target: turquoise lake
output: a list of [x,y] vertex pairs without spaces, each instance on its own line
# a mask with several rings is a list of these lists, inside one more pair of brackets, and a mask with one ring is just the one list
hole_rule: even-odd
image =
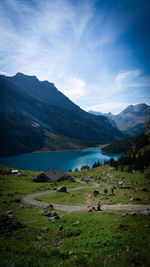
[[28,153],[10,157],[0,158],[0,164],[6,166],[19,169],[38,171],[38,170],[43,171],[44,171],[48,170],[52,168],[57,169],[61,171],[66,171],[70,169],[75,170],[73,169],[78,168],[80,169],[82,165],[87,165],[92,168],[93,163],[98,161],[98,160],[102,163],[106,160],[113,158],[116,160],[122,155],[118,154],[103,154],[99,148],[88,148],[90,149],[78,150],[67,151],[51,152],[46,152]]

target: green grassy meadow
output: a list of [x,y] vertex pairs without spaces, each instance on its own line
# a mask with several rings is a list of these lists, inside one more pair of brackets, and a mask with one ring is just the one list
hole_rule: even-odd
[[[78,183],[79,179],[87,182],[92,185],[96,182],[100,184],[100,187],[95,189],[83,189],[66,193],[61,193],[55,192],[51,195],[47,195],[39,197],[39,201],[72,205],[87,204],[87,197],[91,201],[91,205],[95,205],[99,200],[101,204],[106,204],[110,199],[115,204],[150,204],[150,180],[146,179],[143,174],[139,173],[135,174],[119,172],[108,166],[104,166],[93,169],[80,171],[69,173],[76,181],[76,182],[65,181],[57,183],[34,183],[31,178],[39,172],[24,171],[20,170],[21,176],[17,176],[6,174],[7,168],[1,167],[4,173],[0,175],[0,209],[1,217],[9,211],[11,211],[13,223],[7,224],[1,222],[0,235],[0,266],[14,267],[27,266],[95,266],[112,266],[116,267],[129,266],[150,266],[150,215],[128,216],[122,216],[126,211],[109,210],[90,213],[86,211],[68,213],[63,211],[55,210],[60,218],[54,221],[50,221],[49,218],[38,213],[45,208],[28,205],[22,202],[24,196],[35,192],[45,191],[64,186],[68,188],[85,186],[85,183]],[[104,187],[110,192],[113,187],[115,196],[109,196],[104,194]],[[118,183],[122,181],[124,186],[130,186],[132,189],[119,189]],[[94,197],[93,190],[98,190],[100,194]],[[149,192],[140,191],[136,191],[137,188],[144,188]],[[16,199],[20,199],[21,204],[12,201]],[[130,200],[137,198],[140,200]],[[47,211],[53,211],[46,209]]]

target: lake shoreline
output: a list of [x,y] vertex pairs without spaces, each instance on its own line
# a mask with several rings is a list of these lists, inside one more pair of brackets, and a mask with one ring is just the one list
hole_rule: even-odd
[[92,147],[82,148],[72,149],[56,150],[57,151],[52,150],[48,150],[44,151],[46,150],[43,151],[39,150],[31,152],[29,153],[40,153],[55,152],[60,152],[75,151],[79,151],[84,150],[93,149],[97,148],[101,150],[102,149],[97,146],[93,147],[92,145]]
[[89,148],[88,146],[88,148],[80,150],[72,150],[45,152],[42,151],[38,152],[34,152],[26,153],[14,156],[2,158],[0,158],[0,164],[5,165],[3,166],[8,166],[11,168],[28,170],[35,171],[46,171],[50,169],[56,169],[65,172],[71,169],[73,172],[75,169],[79,169],[83,166],[87,165],[91,168],[92,167],[94,163],[100,161],[102,165],[105,161],[111,159],[109,158],[114,158],[114,160],[117,160],[120,156],[120,154],[107,154],[102,153],[100,148],[99,147]]

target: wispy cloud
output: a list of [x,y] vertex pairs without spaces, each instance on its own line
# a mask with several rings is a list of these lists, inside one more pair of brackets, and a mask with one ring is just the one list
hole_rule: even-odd
[[[130,104],[136,104],[140,102],[144,102],[150,105],[150,100],[147,96],[150,86],[150,76],[144,75],[141,70],[135,69],[137,70],[123,71],[113,75],[111,73],[105,72],[100,76],[98,84],[91,84],[87,86],[90,93],[94,87],[94,94],[91,100],[91,95],[84,96],[85,102],[82,106],[86,110],[93,110],[97,111],[106,112],[113,111],[111,112],[115,114],[122,110]],[[144,100],[141,100],[141,94],[142,96]]]
[[[133,61],[131,47],[119,45],[118,39],[143,16],[146,6],[144,3],[142,10],[136,7],[129,0],[125,0],[118,4],[113,6],[110,11],[106,8],[105,4],[95,0],[76,1],[66,0],[36,0],[30,1],[10,0],[0,1],[0,69],[4,72],[14,75],[17,72],[22,72],[31,75],[37,75],[41,80],[45,79],[55,83],[56,87],[82,107],[88,108],[96,106],[105,109],[108,107],[114,108],[114,103],[116,103],[116,107],[121,108],[120,103],[128,103],[132,101],[132,96],[136,89],[146,88],[142,94],[146,96],[147,89],[150,83],[150,76],[143,73],[143,70],[136,67]],[[127,95],[131,97],[127,101]],[[100,7],[101,3],[104,7]],[[130,55],[129,60],[126,59]],[[130,9],[127,8],[130,4]]]
[[88,89],[85,81],[79,78],[74,77],[67,75],[69,76],[60,76],[59,78],[59,82],[58,86],[64,94],[70,98],[74,101],[78,100],[79,98],[84,97],[87,95],[88,95]]

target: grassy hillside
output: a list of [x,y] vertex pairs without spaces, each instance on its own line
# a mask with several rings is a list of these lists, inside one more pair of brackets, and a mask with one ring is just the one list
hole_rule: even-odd
[[[89,203],[94,206],[99,200],[103,204],[109,203],[111,199],[113,203],[146,204],[150,204],[150,180],[146,179],[143,174],[132,174],[119,172],[108,166],[104,166],[93,169],[69,173],[75,178],[76,182],[72,182],[66,181],[54,184],[48,183],[32,183],[32,177],[39,172],[24,171],[20,170],[21,176],[19,177],[9,174],[9,170],[1,166],[0,181],[1,194],[0,203],[0,242],[1,248],[0,253],[1,257],[0,266],[36,266],[40,267],[47,266],[136,266],[149,266],[150,258],[149,252],[150,248],[150,222],[149,215],[124,216],[125,211],[109,210],[90,213],[86,211],[75,212],[69,213],[56,210],[60,218],[54,221],[50,221],[48,216],[43,216],[40,212],[44,210],[43,208],[25,204],[23,202],[23,196],[36,192],[40,192],[64,185],[70,188],[85,185],[77,182],[78,178],[91,183],[96,182],[100,184],[99,190],[100,194],[94,197],[91,189],[76,191],[68,193],[57,193],[59,196],[55,193],[47,198],[41,197],[40,201],[54,201],[60,203],[72,204]],[[107,188],[109,193],[112,187],[115,187],[114,192],[114,196],[104,194],[104,188]],[[120,189],[119,182],[122,181],[124,186],[130,186],[130,189]],[[136,189],[143,187],[149,192],[140,191]],[[52,215],[52,210],[46,208],[45,212],[49,211]]]

